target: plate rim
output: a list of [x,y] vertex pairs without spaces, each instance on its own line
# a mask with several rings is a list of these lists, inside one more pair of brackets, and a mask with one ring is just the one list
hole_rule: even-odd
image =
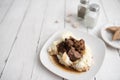
[[104,36],[103,31],[105,31],[105,30],[108,26],[107,25],[115,26],[113,25],[115,24],[109,23],[106,24],[105,23],[101,29],[100,34],[101,32],[101,36],[105,43],[106,43],[110,46],[117,49],[120,49],[120,46],[117,46],[113,45],[106,40],[103,36],[103,34]]

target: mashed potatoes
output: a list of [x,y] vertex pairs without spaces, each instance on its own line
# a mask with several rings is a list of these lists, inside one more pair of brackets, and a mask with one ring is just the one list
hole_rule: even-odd
[[73,34],[69,32],[64,34],[63,34],[62,38],[58,40],[53,42],[53,44],[49,47],[48,51],[50,54],[51,55],[56,55],[59,61],[59,63],[60,63],[66,66],[67,67],[71,67],[78,71],[83,72],[84,71],[88,71],[92,65],[93,63],[92,55],[90,50],[88,46],[86,44],[85,46],[85,50],[81,58],[78,59],[74,61],[72,61],[67,53],[65,52],[61,53],[63,52],[58,52],[57,46],[60,42],[65,40],[66,38],[70,38],[70,36],[74,37],[76,39],[73,35]]
[[73,63],[72,67],[77,70],[80,71],[88,71],[92,65],[93,63],[93,61],[90,49],[87,47],[86,46],[86,50],[82,58],[79,60]]

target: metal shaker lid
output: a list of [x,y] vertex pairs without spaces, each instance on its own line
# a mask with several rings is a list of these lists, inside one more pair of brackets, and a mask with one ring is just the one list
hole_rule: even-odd
[[94,3],[90,5],[89,8],[90,11],[97,12],[98,12],[100,8],[101,7],[97,4]]
[[84,4],[88,4],[89,2],[89,0],[80,0],[80,3]]

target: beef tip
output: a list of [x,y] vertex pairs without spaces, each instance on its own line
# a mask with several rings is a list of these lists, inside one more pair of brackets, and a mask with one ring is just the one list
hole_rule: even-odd
[[85,51],[85,43],[83,39],[79,40],[77,40],[72,37],[71,36],[68,40],[66,37],[65,41],[63,41],[57,45],[57,48],[58,52],[64,53],[65,52],[66,52],[68,56],[69,56],[71,61],[77,61],[75,60],[80,59],[83,54],[82,55],[83,51],[84,49]]
[[76,42],[76,38],[75,40],[74,38],[70,36],[70,40],[73,40],[71,41]]
[[72,45],[74,44],[72,40],[68,39],[65,39],[65,42],[68,47],[74,46]]
[[83,39],[81,39],[80,42],[82,44],[84,44],[85,43]]
[[76,49],[80,47],[79,41],[74,42],[74,45],[73,45],[75,48]]
[[81,54],[78,54],[80,53],[76,51],[75,48],[71,47],[70,51],[69,49],[68,55],[71,61],[75,61],[81,58]]
[[57,47],[58,52],[64,53],[65,51],[66,53],[65,42],[62,42],[58,44]]
[[85,43],[83,39],[82,38],[79,42],[81,51],[82,50],[85,50]]
[[74,45],[75,49],[80,53],[84,50],[85,50],[85,43],[83,39],[80,40],[75,42]]

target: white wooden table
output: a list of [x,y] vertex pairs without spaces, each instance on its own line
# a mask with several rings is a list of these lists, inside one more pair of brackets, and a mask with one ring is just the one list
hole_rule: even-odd
[[[66,28],[69,29],[75,29],[79,31],[81,30],[88,33],[93,35],[96,36],[101,39],[100,35],[100,31],[104,24],[108,22],[120,23],[120,0],[91,0],[91,2],[94,2],[99,3],[101,8],[100,13],[99,19],[97,25],[98,26],[93,29],[88,29],[84,27],[80,24],[81,25],[77,28],[73,28],[71,24],[66,22],[65,20],[68,14],[73,14],[75,17],[77,13],[77,7],[79,3],[79,0],[0,0],[0,80],[62,80],[64,79],[52,73],[45,68],[44,67],[40,62],[39,57],[39,53],[43,45],[46,41],[52,34],[58,30]],[[120,80],[120,51],[117,49],[115,49],[106,44],[106,54],[103,65],[99,71],[92,80]],[[74,19],[72,19],[73,21],[74,23]]]

